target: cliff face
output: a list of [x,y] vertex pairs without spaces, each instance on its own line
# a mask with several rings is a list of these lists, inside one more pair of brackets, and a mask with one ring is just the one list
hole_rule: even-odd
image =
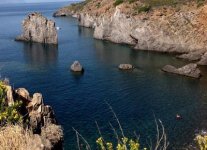
[[[205,65],[206,57],[204,59],[204,55],[207,50],[207,9],[207,5],[203,4],[204,5],[199,7],[193,2],[183,4],[178,7],[165,6],[163,7],[156,7],[148,12],[143,12],[135,14],[132,13],[133,6],[130,5],[132,4],[124,3],[115,7],[113,6],[113,2],[109,2],[108,0],[105,0],[101,2],[91,1],[82,7],[82,9],[74,11],[72,7],[61,9],[61,14],[70,15],[72,14],[78,17],[80,26],[82,26],[94,28],[94,37],[98,39],[102,39],[111,41],[117,43],[121,43],[133,45],[135,49],[144,50],[156,51],[163,52],[167,52],[186,53],[187,55],[183,56],[179,57],[190,60],[198,60],[203,59],[200,64]],[[98,3],[100,6],[96,7]],[[59,11],[55,13],[58,14]]]
[[43,16],[39,13],[32,13],[31,15],[30,13],[26,19],[25,18],[22,24],[23,28],[23,32],[21,36],[17,37],[16,40],[28,41],[42,43],[53,44],[57,44],[58,42],[57,31],[55,26],[55,22],[51,20],[49,20]]

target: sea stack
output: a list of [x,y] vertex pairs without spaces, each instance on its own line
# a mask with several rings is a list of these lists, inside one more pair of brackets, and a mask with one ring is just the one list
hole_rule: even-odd
[[74,61],[70,68],[72,72],[83,72],[84,70],[82,66],[79,62],[80,61]]
[[35,12],[28,15],[26,19],[23,20],[22,25],[23,29],[23,33],[14,40],[19,41],[35,42],[47,44],[58,44],[58,39],[56,26],[54,21],[50,20],[49,20],[40,13]]

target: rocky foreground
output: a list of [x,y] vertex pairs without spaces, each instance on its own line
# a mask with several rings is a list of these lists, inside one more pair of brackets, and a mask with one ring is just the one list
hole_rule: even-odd
[[56,26],[54,21],[50,20],[49,20],[43,16],[39,13],[32,13],[28,15],[26,19],[24,19],[22,24],[23,28],[23,32],[22,35],[18,36],[15,40],[20,41],[35,42],[47,44],[58,44],[58,38]]
[[130,1],[125,1],[115,7],[115,1],[111,0],[92,0],[62,8],[53,14],[56,16],[66,16],[70,15],[77,17],[81,26],[89,27],[94,29],[94,38],[108,40],[117,43],[122,43],[132,45],[135,49],[142,50],[146,50],[164,52],[178,53],[182,54],[179,58],[185,59],[198,62],[199,65],[207,65],[207,42],[206,38],[207,34],[207,5],[205,1],[201,4],[199,4],[195,1],[186,2],[170,5],[169,4],[153,7],[149,7],[150,10],[147,9],[146,4],[141,1],[137,0],[129,2]]
[[[1,89],[5,89],[6,92],[5,97],[5,102],[4,107],[8,107],[10,109],[15,106],[17,101],[23,103],[18,112],[22,117],[22,122],[14,126],[10,124],[4,124],[13,116],[8,116],[7,121],[2,119],[5,118],[7,113],[1,111],[0,120],[1,129],[0,127],[0,139],[1,147],[7,149],[29,149],[34,150],[32,149],[39,150],[60,150],[64,148],[62,147],[63,141],[63,131],[60,125],[58,125],[55,116],[54,112],[51,106],[44,104],[42,94],[40,93],[34,93],[32,97],[29,92],[24,88],[13,89],[9,84],[1,81],[0,85]],[[18,135],[21,138],[25,138],[23,139],[18,139]],[[1,100],[1,106],[3,103]],[[12,146],[10,145],[15,144]],[[4,109],[7,110],[7,108]],[[2,101],[2,96],[1,99]]]

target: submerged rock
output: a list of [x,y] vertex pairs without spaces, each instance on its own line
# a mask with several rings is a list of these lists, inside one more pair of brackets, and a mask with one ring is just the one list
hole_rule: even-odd
[[76,72],[83,72],[84,71],[82,65],[78,62],[80,61],[74,61],[73,65],[72,63],[70,70],[71,68],[71,71]]
[[129,64],[121,64],[117,67],[121,70],[132,70],[134,68],[133,65]]
[[195,78],[200,78],[201,74],[200,70],[198,69],[197,64],[190,64],[186,65],[180,68],[175,68],[175,67],[171,65],[167,65],[162,68],[163,71],[176,74],[181,75],[182,75]]
[[57,30],[55,26],[55,22],[51,20],[49,20],[41,14],[39,13],[32,13],[28,15],[26,19],[24,19],[22,24],[23,28],[23,32],[22,35],[18,36],[15,40],[20,41],[37,42],[39,43],[52,44],[58,44]]

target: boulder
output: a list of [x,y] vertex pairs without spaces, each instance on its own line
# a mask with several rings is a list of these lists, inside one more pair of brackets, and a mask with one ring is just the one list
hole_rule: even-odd
[[24,88],[19,88],[15,90],[16,94],[21,98],[28,100],[30,100],[30,96],[28,91]]
[[29,123],[30,127],[33,131],[33,132],[38,134],[39,133],[41,132],[41,128],[44,124],[44,122],[43,122],[41,113],[35,112],[37,111],[33,111],[29,113]]
[[165,72],[173,73],[175,74],[182,75],[194,78],[200,78],[201,74],[201,71],[198,69],[197,64],[190,64],[186,65],[180,68],[175,68],[174,66],[168,65],[165,66],[161,69]]
[[117,67],[121,70],[132,70],[134,68],[133,65],[129,64],[121,64]]
[[71,71],[76,72],[83,72],[84,71],[82,66],[78,61],[74,61],[73,65],[72,63],[70,70],[71,68]]
[[61,126],[53,124],[48,124],[47,126],[42,128],[41,131],[41,136],[45,139],[49,140],[51,144],[53,149],[60,149],[62,147],[63,139],[63,132]]
[[38,110],[39,106],[41,106],[43,103],[43,99],[42,94],[38,93],[34,93],[36,94],[33,94],[32,102],[31,102],[33,106],[34,111],[35,110]]
[[56,27],[55,26],[55,22],[51,20],[49,20],[45,17],[43,16],[39,13],[32,13],[28,15],[26,19],[25,18],[22,24],[23,28],[23,33],[14,40],[21,41],[36,42],[40,43],[51,44],[58,44],[58,40]]

